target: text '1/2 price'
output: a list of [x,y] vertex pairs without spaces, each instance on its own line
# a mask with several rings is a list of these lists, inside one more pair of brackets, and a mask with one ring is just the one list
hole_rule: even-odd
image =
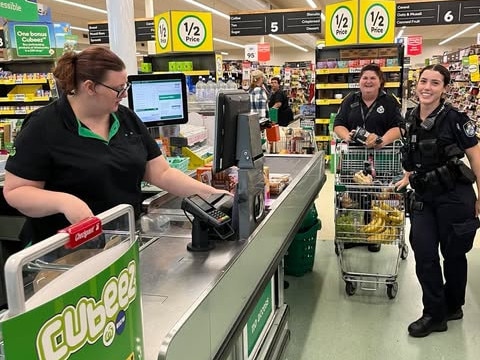
[[203,44],[205,40],[206,36],[206,28],[204,23],[198,17],[194,16],[185,16],[180,22],[178,28],[178,34],[179,38],[183,44],[191,48],[196,48]]

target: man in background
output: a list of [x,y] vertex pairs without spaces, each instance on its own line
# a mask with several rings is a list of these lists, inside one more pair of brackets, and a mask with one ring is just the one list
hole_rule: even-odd
[[291,121],[293,121],[293,114],[288,104],[288,98],[280,87],[280,79],[277,77],[272,77],[270,80],[271,89],[271,93],[268,104],[269,109],[274,108],[278,110],[278,125],[283,126],[288,126]]

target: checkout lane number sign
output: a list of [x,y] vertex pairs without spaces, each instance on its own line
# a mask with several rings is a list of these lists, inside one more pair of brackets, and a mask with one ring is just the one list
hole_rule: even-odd
[[206,27],[202,20],[198,17],[193,15],[189,15],[184,17],[179,21],[177,30],[178,37],[182,43],[186,46],[190,48],[197,48],[201,46],[204,42],[206,38]]

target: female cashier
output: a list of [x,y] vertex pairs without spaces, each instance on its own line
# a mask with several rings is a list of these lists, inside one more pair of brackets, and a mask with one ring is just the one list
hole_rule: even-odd
[[141,193],[141,181],[146,181],[178,196],[198,194],[207,198],[210,194],[224,192],[201,183],[170,167],[144,125],[134,113],[119,103],[126,97],[129,86],[125,64],[116,54],[104,47],[95,46],[78,53],[68,52],[59,59],[53,73],[58,82],[63,94],[58,100],[31,113],[25,120],[22,128],[15,141],[14,148],[7,161],[3,194],[9,204],[27,216],[27,220],[20,236],[24,243],[40,241],[54,234],[60,229],[106,210],[121,203],[131,204],[139,216],[142,198]]
[[[424,337],[433,332],[447,331],[447,321],[462,319],[467,279],[467,262],[466,253],[471,249],[479,222],[480,203],[477,199],[472,184],[476,180],[479,191],[480,165],[480,149],[476,135],[476,124],[465,114],[458,111],[445,102],[442,97],[450,82],[450,74],[446,68],[440,65],[429,65],[420,72],[416,92],[420,104],[407,116],[405,140],[402,163],[407,175],[395,185],[400,188],[410,183],[415,192],[410,208],[411,220],[410,241],[415,257],[417,277],[422,289],[423,310],[421,316],[408,327],[409,335],[415,337]],[[472,169],[471,170],[460,160],[465,153]],[[443,258],[443,273],[439,253],[439,247]]]

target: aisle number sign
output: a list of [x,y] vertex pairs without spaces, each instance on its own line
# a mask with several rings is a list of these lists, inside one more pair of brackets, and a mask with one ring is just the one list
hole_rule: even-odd
[[382,1],[376,0],[362,0],[360,3],[360,15],[359,24],[360,28],[359,33],[359,43],[394,43],[394,34],[396,3],[392,0],[386,0]]
[[327,4],[326,9],[327,25],[325,40],[327,46],[349,45],[354,44],[390,43],[394,42],[395,4],[394,0],[351,0],[328,5]]
[[154,19],[156,36],[156,53],[179,52],[213,51],[212,13],[206,12],[196,12],[171,11],[157,15]]
[[336,45],[343,45],[356,44],[358,37],[358,27],[356,15],[358,12],[358,0],[351,0],[327,5],[326,8],[327,24],[326,29],[325,42],[327,46]]

